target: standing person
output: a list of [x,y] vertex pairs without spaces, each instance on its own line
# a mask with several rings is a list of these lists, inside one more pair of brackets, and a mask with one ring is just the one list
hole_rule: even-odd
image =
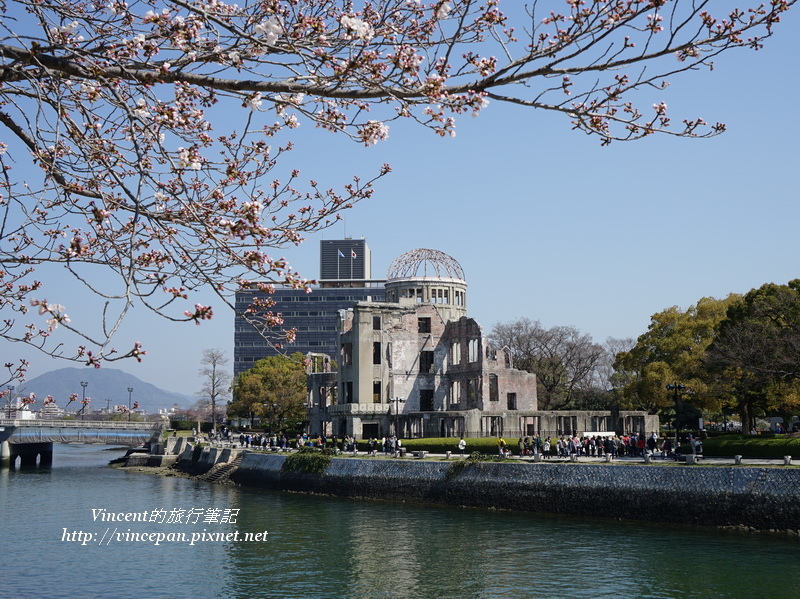
[[618,457],[619,453],[620,445],[621,441],[617,435],[615,435],[611,440],[610,444],[610,448],[612,459]]
[[651,454],[655,454],[658,444],[658,437],[657,432],[653,431],[648,439],[647,444]]
[[576,437],[570,437],[567,443],[568,451],[568,455],[577,455],[579,452],[579,443]]
[[662,446],[662,459],[667,459],[668,457],[672,457],[672,440],[668,437],[664,439]]
[[646,441],[643,433],[637,436],[637,456],[643,457],[645,453],[646,449]]
[[463,458],[465,447],[466,449],[466,442],[462,436],[458,444],[458,449],[460,453],[460,454]]

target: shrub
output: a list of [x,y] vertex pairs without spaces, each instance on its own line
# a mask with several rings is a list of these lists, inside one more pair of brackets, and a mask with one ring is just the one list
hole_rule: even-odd
[[780,458],[787,455],[800,459],[800,439],[783,437],[773,437],[733,435],[728,435],[719,437],[707,439],[703,441],[704,456],[727,456],[740,455],[753,458]]
[[310,447],[301,447],[297,452],[289,455],[283,463],[282,470],[289,472],[299,472],[313,474],[322,474],[330,464],[335,451],[331,449],[320,450]]
[[[197,425],[197,421],[187,420],[170,420],[170,428],[176,430],[188,430],[190,431],[195,429]],[[212,426],[210,422],[201,423],[201,431],[207,433],[211,431]]]
[[170,420],[170,428],[177,430],[192,430],[196,425],[196,421],[184,420]]
[[446,475],[447,479],[456,476],[473,464],[480,462],[506,462],[508,458],[495,454],[488,455],[476,451],[472,453],[465,459],[452,462]]

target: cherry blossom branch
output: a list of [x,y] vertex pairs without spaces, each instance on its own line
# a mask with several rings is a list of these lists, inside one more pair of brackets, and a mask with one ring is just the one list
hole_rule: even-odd
[[[130,6],[122,0],[7,0],[0,26],[0,129],[7,131],[0,143],[0,338],[30,345],[45,353],[98,366],[105,360],[142,359],[142,345],[119,351],[113,341],[133,305],[140,305],[171,321],[201,323],[216,312],[195,298],[198,289],[211,289],[219,302],[235,309],[234,293],[247,284],[268,291],[277,284],[306,289],[308,282],[274,254],[335,223],[341,212],[372,196],[374,186],[389,168],[330,190],[288,166],[294,129],[307,123],[370,146],[386,139],[395,120],[410,119],[440,135],[454,135],[458,116],[479,114],[491,100],[565,114],[572,126],[607,143],[660,133],[690,138],[721,134],[725,127],[696,117],[673,122],[661,97],[644,100],[645,92],[662,90],[668,79],[710,64],[715,56],[736,48],[759,49],[796,0],[771,0],[741,11],[722,0],[539,0],[524,11],[517,2],[504,2],[514,16],[503,14],[500,0],[377,0],[356,4],[341,0],[246,0],[238,6],[219,0],[143,0]],[[77,284],[104,302],[97,327],[76,323],[36,274],[46,264],[64,265]],[[283,324],[265,296],[242,314],[277,344],[294,332],[270,330]],[[524,25],[524,35],[515,31],[514,20]],[[100,266],[113,280],[95,274]]]

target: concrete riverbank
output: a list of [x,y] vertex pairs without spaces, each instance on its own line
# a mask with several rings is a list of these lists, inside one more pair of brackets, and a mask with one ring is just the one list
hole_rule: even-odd
[[426,460],[405,459],[333,458],[322,473],[287,471],[285,454],[253,452],[242,450],[187,447],[179,456],[178,465],[183,471],[208,475],[213,469],[225,468],[226,479],[243,486],[288,491],[326,494],[343,497],[377,499],[623,519],[711,526],[800,532],[800,469],[793,467],[745,466],[697,466],[633,463],[468,462],[442,459]]

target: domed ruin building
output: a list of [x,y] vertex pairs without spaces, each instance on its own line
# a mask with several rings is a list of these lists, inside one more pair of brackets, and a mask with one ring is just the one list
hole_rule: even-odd
[[438,250],[416,249],[403,254],[391,263],[385,284],[385,302],[357,302],[351,310],[341,311],[338,364],[338,381],[335,405],[320,406],[319,397],[315,403],[324,410],[312,410],[311,430],[367,438],[396,434],[401,437],[440,436],[485,436],[538,430],[536,416],[526,414],[537,409],[536,378],[533,374],[512,368],[508,349],[492,347],[478,323],[467,315],[467,284],[462,267],[454,258]]

